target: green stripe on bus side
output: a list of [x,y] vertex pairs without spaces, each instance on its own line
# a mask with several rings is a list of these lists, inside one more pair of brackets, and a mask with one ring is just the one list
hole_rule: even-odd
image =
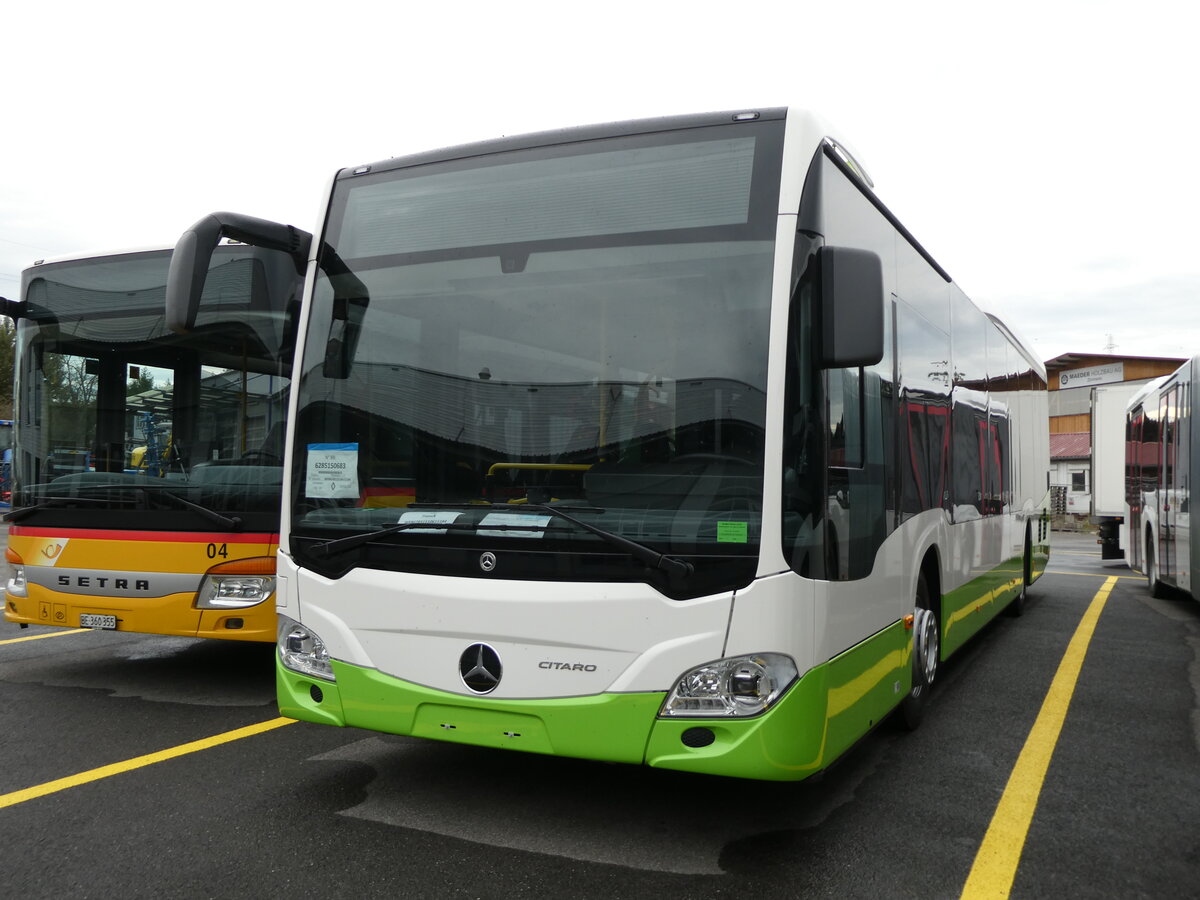
[[946,658],[961,646],[1020,593],[1024,577],[1024,557],[1013,557],[957,589],[942,596],[942,657]]
[[[898,622],[825,664],[806,673],[767,714],[748,719],[657,718],[665,692],[605,694],[582,697],[509,701],[471,698],[418,686],[373,670],[333,661],[336,684],[306,678],[276,665],[280,713],[300,720],[491,747],[766,780],[799,780],[825,767],[890,712],[911,687],[910,633]],[[714,738],[707,747],[689,747],[682,742],[684,731],[707,728]],[[319,688],[320,701],[315,701],[312,686]]]

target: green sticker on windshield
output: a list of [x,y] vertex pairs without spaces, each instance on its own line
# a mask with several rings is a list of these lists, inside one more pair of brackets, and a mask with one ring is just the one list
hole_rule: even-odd
[[748,523],[744,522],[718,521],[717,526],[717,542],[747,543],[748,537]]

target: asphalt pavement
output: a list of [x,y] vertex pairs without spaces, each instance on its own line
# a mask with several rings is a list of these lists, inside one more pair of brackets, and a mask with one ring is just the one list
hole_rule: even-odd
[[0,625],[0,830],[5,895],[17,897],[656,897],[962,897],[983,842],[1082,619],[1106,583],[1112,588],[1098,616],[1022,842],[1004,844],[1019,860],[1011,887],[1013,897],[1195,897],[1200,879],[1200,606],[1186,598],[1151,599],[1143,581],[1121,566],[1103,566],[1092,536],[1054,533],[1051,563],[1020,618],[1000,617],[944,665],[922,728],[908,734],[885,722],[824,775],[798,784],[764,784],[467,747],[279,720],[274,701],[272,646]]

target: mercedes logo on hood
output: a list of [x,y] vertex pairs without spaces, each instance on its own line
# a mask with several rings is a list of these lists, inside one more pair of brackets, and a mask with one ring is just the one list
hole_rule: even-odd
[[460,657],[459,665],[460,677],[468,689],[478,694],[486,694],[492,692],[499,684],[502,674],[502,664],[496,651],[489,644],[477,643],[468,647]]

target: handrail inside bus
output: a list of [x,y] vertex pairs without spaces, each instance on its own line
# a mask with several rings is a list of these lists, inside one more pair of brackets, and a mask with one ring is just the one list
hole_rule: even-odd
[[492,464],[487,473],[488,478],[493,476],[497,470],[505,469],[516,470],[572,471],[588,471],[593,464],[564,464],[542,463],[501,463]]

